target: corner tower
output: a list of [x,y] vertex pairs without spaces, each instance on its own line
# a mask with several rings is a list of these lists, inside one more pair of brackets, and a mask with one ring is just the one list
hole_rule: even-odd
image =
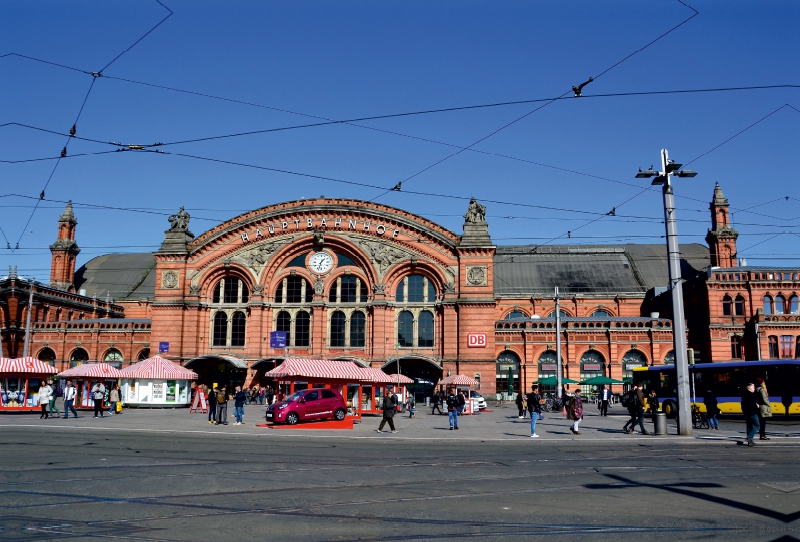
[[738,260],[736,242],[739,233],[730,226],[728,206],[729,202],[725,197],[718,183],[717,183],[714,190],[714,196],[710,206],[712,222],[712,228],[707,231],[706,240],[710,249],[711,265],[715,267],[738,267]]
[[50,283],[52,287],[69,291],[74,291],[74,279],[76,258],[80,251],[75,240],[75,232],[77,221],[74,215],[72,203],[70,199],[64,212],[59,219],[58,237],[55,243],[49,247],[52,254]]

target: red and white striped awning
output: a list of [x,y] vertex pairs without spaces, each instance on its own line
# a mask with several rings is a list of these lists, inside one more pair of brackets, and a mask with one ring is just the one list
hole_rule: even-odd
[[445,378],[439,382],[439,385],[461,386],[468,387],[477,386],[478,382],[474,378],[463,375],[454,375]]
[[34,357],[12,358],[0,358],[0,373],[27,374],[54,374],[57,372],[54,367]]
[[79,377],[105,379],[116,379],[122,376],[121,371],[107,363],[83,363],[67,370],[57,376],[66,378],[73,377],[71,378]]
[[129,366],[121,371],[121,377],[129,379],[154,379],[187,380],[194,380],[199,377],[196,373],[160,356],[154,356]]
[[367,378],[359,366],[353,362],[292,358],[287,358],[277,367],[265,373],[265,377],[282,379],[287,377],[296,378],[328,379],[333,380],[345,380],[353,382],[363,381]]
[[404,375],[392,374],[388,374],[377,368],[360,368],[361,372],[365,375],[365,379],[367,382],[387,384],[407,384],[415,382],[412,379]]

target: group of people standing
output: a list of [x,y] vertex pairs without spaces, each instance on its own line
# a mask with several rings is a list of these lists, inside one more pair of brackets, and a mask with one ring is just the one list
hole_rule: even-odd
[[[63,419],[68,419],[71,411],[74,418],[78,417],[74,404],[77,394],[77,389],[71,380],[67,380],[64,386],[50,379],[38,389],[41,410],[40,419],[48,419],[52,416],[58,418],[61,413],[56,404],[58,397],[63,399],[64,414]],[[117,409],[117,405],[120,401],[120,390],[118,385],[114,385],[111,389],[107,389],[104,383],[100,381],[93,382],[89,392],[93,403],[94,413],[94,418],[104,418],[105,404],[109,404],[109,414],[114,415]]]
[[746,435],[746,446],[755,446],[754,437],[757,432],[760,436],[760,440],[770,440],[766,435],[766,418],[773,416],[768,393],[764,379],[759,378],[756,380],[758,387],[753,383],[749,383],[743,393],[741,401],[741,406],[742,412],[745,418],[747,434]]
[[228,392],[227,386],[218,387],[214,386],[207,390],[205,386],[201,385],[195,388],[194,393],[202,393],[206,398],[208,406],[208,425],[228,425],[228,403],[231,398],[234,402],[233,416],[235,420],[234,425],[243,425],[244,411],[244,406],[249,404],[270,405],[275,401],[275,394],[271,388],[265,388],[255,387],[243,390],[241,386],[235,386],[233,393]]

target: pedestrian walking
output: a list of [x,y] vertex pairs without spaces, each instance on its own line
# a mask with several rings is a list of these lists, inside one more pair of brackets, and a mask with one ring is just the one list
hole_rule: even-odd
[[68,419],[70,410],[72,412],[74,418],[78,418],[77,413],[74,407],[74,401],[76,397],[77,393],[76,389],[72,384],[71,380],[67,380],[66,385],[64,389],[64,415],[63,419]]
[[570,429],[574,435],[580,435],[579,428],[579,424],[582,419],[583,415],[582,401],[579,388],[576,388],[575,393],[570,398],[569,406],[567,412],[568,419],[574,421]]
[[719,430],[719,426],[717,417],[719,413],[717,398],[709,387],[704,395],[704,403],[710,428],[715,430]]
[[39,389],[38,395],[41,408],[41,412],[40,419],[49,419],[49,412],[50,400],[52,396],[53,392],[52,388],[49,383],[44,383]]
[[531,438],[539,438],[539,436],[536,432],[536,423],[539,418],[539,415],[541,411],[544,400],[539,393],[538,385],[533,384],[531,393],[527,394],[527,410],[529,411],[531,420]]
[[92,387],[90,392],[94,403],[94,418],[104,417],[103,412],[103,401],[105,394],[106,390],[104,384],[101,382],[95,382]]
[[763,378],[758,378],[756,381],[758,385],[756,392],[759,404],[759,411],[758,415],[760,440],[770,440],[766,435],[766,418],[771,417],[772,413],[771,404],[765,381]]
[[63,397],[63,388],[60,384],[55,384],[52,379],[48,379],[47,383],[51,388],[53,392],[50,396],[48,407],[49,407],[49,413],[51,416],[55,414],[55,418],[60,416],[60,411],[56,405],[56,399]]
[[243,391],[240,386],[236,386],[235,390],[234,399],[234,415],[236,419],[235,425],[243,425],[244,405],[247,401],[247,393]]
[[649,433],[644,427],[643,423],[644,413],[644,396],[641,383],[636,383],[629,394],[628,403],[629,412],[631,413],[631,419],[629,423],[628,433],[633,434],[635,426],[638,424],[642,435],[648,435]]
[[217,405],[217,413],[216,424],[228,425],[227,414],[227,410],[228,396],[226,386],[224,386],[216,393]]
[[747,446],[755,446],[754,437],[760,428],[759,417],[760,405],[755,390],[755,385],[751,383],[746,386],[746,388],[742,395],[741,404],[741,409],[746,421],[746,442]]
[[437,409],[439,412],[439,414],[442,414],[440,399],[440,396],[438,392],[437,392],[432,395],[431,399],[432,405],[432,410],[431,414],[435,414]]
[[120,400],[120,393],[119,386],[116,384],[109,394],[110,410],[110,415],[114,415],[117,410],[117,405]]
[[392,433],[397,433],[393,420],[393,419],[397,409],[397,401],[396,397],[392,392],[392,387],[387,387],[383,403],[382,414],[382,419],[377,432],[382,434],[384,426],[388,423],[390,429]]
[[458,400],[456,396],[452,392],[447,396],[446,400],[446,404],[448,413],[449,420],[450,430],[458,430]]
[[658,412],[660,409],[660,404],[659,399],[654,389],[651,389],[648,394],[647,399],[648,408],[648,412],[652,414]]
[[518,418],[523,420],[524,416],[524,409],[523,396],[520,392],[520,394],[518,394],[515,400],[518,410]]
[[208,410],[208,424],[215,424],[217,420],[216,416],[217,414],[216,410],[217,408],[217,400],[216,395],[218,391],[217,387],[213,387],[207,394]]
[[460,417],[463,413],[466,403],[466,399],[462,391],[458,390],[457,394],[458,408],[458,414]]
[[610,401],[612,396],[610,388],[603,384],[599,396],[599,402],[600,400],[599,408],[601,416],[607,416],[608,409]]
[[409,394],[407,402],[407,407],[409,414],[409,418],[415,418],[415,397],[413,393],[413,392]]

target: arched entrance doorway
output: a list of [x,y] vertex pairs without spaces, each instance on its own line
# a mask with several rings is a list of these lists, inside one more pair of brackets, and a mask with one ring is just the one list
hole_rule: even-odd
[[409,393],[414,393],[415,399],[419,402],[424,402],[425,397],[431,397],[437,382],[441,380],[443,376],[443,369],[439,364],[432,360],[421,357],[403,357],[391,359],[384,363],[381,369],[388,374],[401,374],[413,379],[415,383],[407,385],[407,389]]
[[247,362],[233,356],[219,355],[204,355],[186,362],[185,366],[198,374],[197,384],[203,384],[209,387],[214,386],[220,387],[225,386],[231,391],[236,385],[243,386],[247,376]]

